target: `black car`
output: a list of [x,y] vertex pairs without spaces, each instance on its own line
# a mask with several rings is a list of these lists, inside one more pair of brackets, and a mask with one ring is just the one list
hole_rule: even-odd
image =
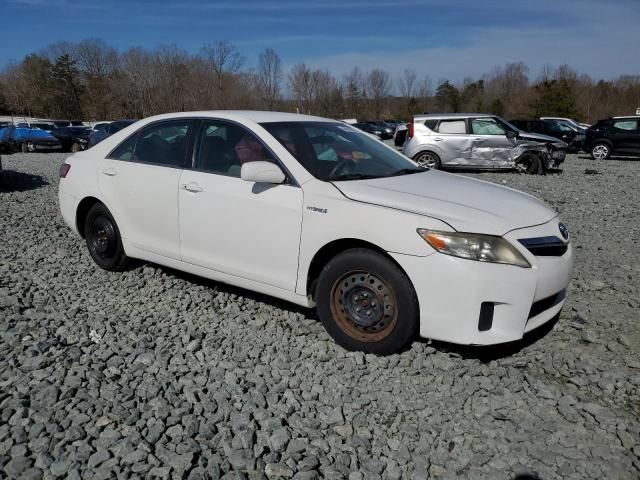
[[82,121],[76,120],[54,120],[53,123],[57,128],[68,127],[83,127],[84,125]]
[[93,146],[115,133],[136,122],[136,120],[121,120],[112,122],[104,126],[104,128],[96,129],[91,130],[89,136],[88,147]]
[[577,129],[572,127],[565,122],[549,119],[535,120],[510,120],[509,122],[522,131],[530,133],[536,133],[545,135],[556,138],[563,141],[568,144],[567,152],[575,153],[581,150],[585,138],[585,134]]
[[383,121],[366,121],[362,123],[371,125],[375,128],[381,132],[380,138],[384,140],[393,138],[394,130],[395,132],[395,127]]
[[91,129],[87,127],[71,126],[67,126],[55,129],[51,133],[62,142],[62,150],[68,152],[77,152],[86,149],[88,144],[89,136]]
[[584,150],[590,154],[593,159],[607,159],[613,154],[640,156],[640,116],[631,116],[627,117],[615,117],[598,121],[596,124],[587,129]]
[[[365,132],[376,136],[381,139],[388,138],[384,132],[378,127],[369,123],[356,123],[351,125]],[[382,136],[385,135],[385,137]]]

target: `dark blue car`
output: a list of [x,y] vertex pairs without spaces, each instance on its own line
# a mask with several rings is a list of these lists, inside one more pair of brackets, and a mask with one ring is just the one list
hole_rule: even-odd
[[34,152],[40,150],[59,150],[63,147],[60,140],[47,131],[36,127],[19,127],[11,126],[0,129],[0,136],[3,140],[3,144],[7,150],[27,152]]

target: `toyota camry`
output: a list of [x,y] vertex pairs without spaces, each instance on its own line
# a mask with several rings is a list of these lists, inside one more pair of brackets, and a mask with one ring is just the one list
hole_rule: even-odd
[[500,185],[421,167],[390,147],[347,124],[323,118],[285,113],[242,111],[212,111],[160,115],[136,122],[91,148],[69,157],[60,168],[59,203],[64,221],[85,240],[90,255],[98,266],[111,271],[122,271],[133,257],[276,297],[316,310],[326,330],[343,348],[387,355],[405,348],[417,336],[462,344],[484,345],[513,341],[555,317],[563,306],[572,268],[572,250],[567,230],[553,210],[534,197]]

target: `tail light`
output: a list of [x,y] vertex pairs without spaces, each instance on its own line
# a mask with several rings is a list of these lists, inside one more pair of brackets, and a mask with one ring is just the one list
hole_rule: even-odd
[[407,138],[410,139],[414,136],[414,124],[412,120],[411,122],[407,124],[407,128],[408,130],[407,134]]
[[66,178],[67,175],[70,170],[71,166],[72,165],[65,163],[63,163],[60,168],[59,173],[59,177],[62,178]]

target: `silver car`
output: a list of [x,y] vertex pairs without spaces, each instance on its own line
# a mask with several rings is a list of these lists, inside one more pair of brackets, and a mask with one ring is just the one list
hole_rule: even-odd
[[530,161],[530,157],[522,157],[526,153],[533,153],[541,158],[541,169],[555,168],[563,162],[566,155],[567,144],[553,137],[523,132],[499,117],[488,114],[426,114],[415,116],[410,124],[406,140],[403,146],[403,153],[421,165],[434,168],[512,169],[521,167],[520,159]]

